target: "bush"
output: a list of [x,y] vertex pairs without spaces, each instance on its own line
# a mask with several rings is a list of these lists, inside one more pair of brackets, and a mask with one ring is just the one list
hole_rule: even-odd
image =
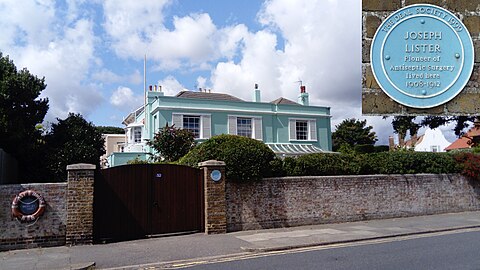
[[455,159],[459,162],[462,174],[470,178],[479,180],[480,178],[480,155],[473,153],[459,153],[455,155]]
[[355,152],[360,153],[371,153],[375,152],[375,146],[370,144],[364,144],[360,145],[355,145],[353,149],[354,149]]
[[[470,171],[478,169],[480,174],[480,166],[474,167],[477,163],[473,162],[461,167],[452,155],[448,153],[436,153],[407,151],[387,152],[364,154],[360,154],[353,151],[348,151],[338,154],[312,154],[306,155],[296,158],[285,158],[282,166],[276,163],[274,171],[278,171],[277,175],[284,174],[290,176],[308,176],[331,175],[358,175],[381,174],[401,174],[432,173],[436,174],[443,173],[458,173],[462,171],[462,168],[469,168]],[[472,160],[465,157],[463,160]],[[478,158],[480,162],[480,156]]]
[[193,149],[186,155],[180,159],[177,163],[197,167],[199,162],[207,161],[212,159],[226,162],[226,177],[230,180],[250,180],[259,179],[272,175],[270,164],[274,159],[275,155],[272,150],[262,142],[254,139],[233,135],[218,135],[200,144]]
[[368,162],[370,165],[370,174],[405,174],[428,173],[438,174],[441,173],[456,173],[460,172],[460,168],[452,155],[448,153],[415,152],[410,151],[396,151],[392,152],[385,152],[370,154],[368,158]]
[[285,166],[287,175],[296,176],[308,176],[331,175],[348,175],[361,174],[363,170],[363,164],[362,155],[351,153],[334,154],[328,153],[320,153],[316,154],[312,154],[304,155],[294,159],[294,165],[291,159],[288,166]]

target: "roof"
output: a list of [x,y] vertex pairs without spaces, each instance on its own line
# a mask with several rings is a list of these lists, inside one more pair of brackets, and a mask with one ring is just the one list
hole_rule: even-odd
[[279,104],[297,105],[301,105],[298,103],[285,98],[281,97],[275,100],[270,102],[271,103],[278,105]]
[[230,95],[229,94],[204,92],[190,91],[180,91],[176,96],[176,97],[183,98],[204,99],[212,100],[233,101],[245,101],[241,99]]
[[416,141],[415,144],[412,138],[406,141],[405,144],[406,147],[415,147],[415,145],[421,143],[424,137],[424,135],[419,135],[421,136],[418,136]]
[[266,145],[277,155],[295,156],[307,154],[318,153],[326,153],[329,151],[325,151],[311,144],[291,144],[271,143],[267,143]]
[[474,127],[467,132],[466,134],[455,141],[444,150],[448,151],[458,149],[466,149],[471,148],[471,144],[468,143],[470,142],[472,137],[476,136],[480,136],[480,127],[476,126],[478,127]]

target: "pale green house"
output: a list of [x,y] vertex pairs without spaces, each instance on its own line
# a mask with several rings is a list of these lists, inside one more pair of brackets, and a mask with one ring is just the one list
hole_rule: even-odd
[[114,152],[107,158],[109,166],[125,165],[127,161],[135,158],[144,160],[148,158],[147,153],[152,151],[145,142],[153,138],[155,132],[167,124],[182,128],[191,130],[199,143],[216,135],[229,134],[244,136],[263,141],[279,156],[288,156],[331,151],[332,146],[331,137],[331,119],[329,107],[315,106],[309,105],[309,98],[305,86],[301,86],[298,98],[298,103],[281,97],[271,102],[261,102],[261,93],[256,84],[253,94],[253,101],[246,101],[227,94],[208,92],[204,90],[198,91],[181,91],[175,96],[165,96],[160,87],[150,88],[146,95],[146,105],[129,114],[123,122],[126,126],[126,134],[127,140],[123,148],[123,152]]

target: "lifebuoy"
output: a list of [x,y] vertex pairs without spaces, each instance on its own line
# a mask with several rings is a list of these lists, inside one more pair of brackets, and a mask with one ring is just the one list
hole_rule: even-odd
[[[18,194],[14,199],[12,203],[11,209],[12,211],[12,216],[20,220],[21,221],[33,221],[37,219],[44,213],[46,204],[44,198],[34,190],[27,190]],[[32,214],[27,215],[23,213],[19,210],[19,204],[24,197],[35,197],[38,201],[38,209]]]

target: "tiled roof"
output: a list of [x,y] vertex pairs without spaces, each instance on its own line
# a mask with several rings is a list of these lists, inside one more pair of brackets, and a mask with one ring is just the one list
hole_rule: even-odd
[[175,96],[181,98],[203,99],[213,100],[234,101],[245,101],[239,98],[229,95],[230,94],[214,93],[198,92],[194,91],[181,91]]
[[285,98],[281,97],[269,103],[278,104],[276,105],[281,104],[296,105],[300,105],[300,104]]
[[444,150],[448,151],[458,149],[467,149],[472,147],[469,143],[470,142],[472,137],[475,136],[480,136],[480,128],[478,127],[473,127],[473,128],[469,130],[466,134],[455,141]]
[[412,139],[410,139],[405,142],[405,146],[408,147],[415,147],[415,145],[417,145],[421,143],[424,137],[424,135],[422,135],[418,137],[416,142],[414,143],[416,144],[414,144]]

